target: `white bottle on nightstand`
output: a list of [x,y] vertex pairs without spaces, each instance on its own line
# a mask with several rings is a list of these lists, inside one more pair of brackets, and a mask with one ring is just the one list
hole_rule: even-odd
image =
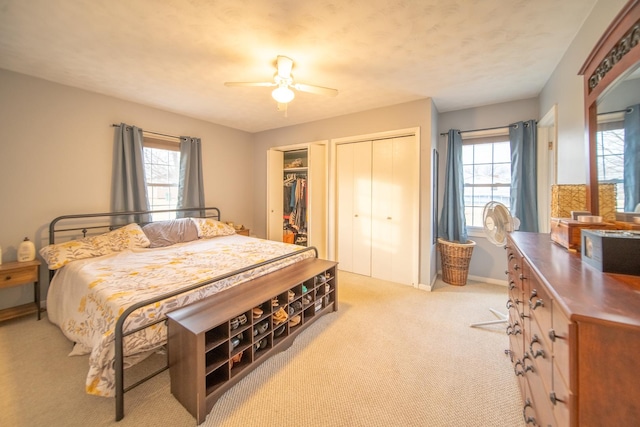
[[31,261],[35,259],[35,246],[26,236],[24,241],[19,244],[18,251],[18,261],[21,262]]

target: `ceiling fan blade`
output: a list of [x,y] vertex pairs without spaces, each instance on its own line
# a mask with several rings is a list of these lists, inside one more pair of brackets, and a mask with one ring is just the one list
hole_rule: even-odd
[[291,79],[291,72],[293,65],[293,60],[288,57],[279,55],[277,58],[277,75],[283,79]]
[[300,83],[296,83],[292,86],[297,90],[310,93],[325,95],[333,97],[338,95],[338,90],[330,88],[318,86],[310,85]]
[[278,85],[274,82],[225,82],[224,85],[228,87],[235,87],[239,86],[250,87],[272,87]]

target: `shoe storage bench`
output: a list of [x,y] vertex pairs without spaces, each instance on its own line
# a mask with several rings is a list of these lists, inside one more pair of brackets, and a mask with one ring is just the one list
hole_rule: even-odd
[[337,293],[336,262],[317,259],[307,259],[297,264],[241,284],[193,304],[176,310],[168,314],[168,351],[171,386],[171,392],[196,419],[198,424],[202,423],[220,396],[233,386],[269,357],[289,347],[297,336],[322,315],[337,310]]

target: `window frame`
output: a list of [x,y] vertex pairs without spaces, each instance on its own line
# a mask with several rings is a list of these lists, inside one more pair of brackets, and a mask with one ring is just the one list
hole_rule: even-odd
[[[612,183],[616,185],[616,212],[624,212],[624,117],[624,111],[620,112],[608,113],[599,115],[596,133],[596,174],[598,183]],[[611,152],[610,148],[604,150],[605,141],[603,140],[605,132],[615,132],[622,131],[622,150],[619,152]],[[622,175],[620,178],[604,177],[606,179],[601,179],[601,172],[606,174],[607,168],[602,167],[606,162],[606,158],[615,158],[620,157],[622,163],[617,167],[622,170]]]
[[[468,184],[464,179],[464,171],[463,176],[465,196],[465,202],[468,196],[467,189],[472,187],[475,188],[490,188],[493,195],[493,189],[506,189],[510,195],[511,181],[511,155],[509,147],[508,161],[502,162],[496,162],[495,157],[492,152],[492,163],[480,162],[465,163],[464,152],[464,146],[487,144],[505,143],[510,144],[509,131],[508,127],[477,131],[465,132],[462,134],[463,154],[462,164],[463,170],[470,165],[484,165],[491,164],[493,169],[493,165],[508,165],[509,169],[509,176],[508,181],[504,183],[492,181],[490,184],[480,184],[474,183]],[[472,225],[473,217],[468,218],[468,209],[478,209],[478,206],[469,206],[465,203],[465,219],[469,235],[473,236],[477,235],[484,236],[484,230],[483,225]],[[510,202],[505,205],[510,209]],[[482,217],[479,221],[482,222]]]
[[[154,134],[150,134],[143,132],[143,153],[146,148],[177,152],[178,158],[175,167],[176,182],[167,184],[165,183],[150,183],[147,178],[148,174],[147,168],[149,164],[146,160],[146,156],[143,156],[143,164],[145,175],[145,179],[147,195],[147,200],[150,210],[177,209],[177,202],[179,185],[180,153],[180,143],[179,138],[171,137],[165,137]],[[162,188],[175,188],[176,199],[175,206],[159,205],[154,205],[152,196],[154,188]],[[175,213],[167,213],[157,214],[153,216],[153,220],[175,219],[176,215]]]

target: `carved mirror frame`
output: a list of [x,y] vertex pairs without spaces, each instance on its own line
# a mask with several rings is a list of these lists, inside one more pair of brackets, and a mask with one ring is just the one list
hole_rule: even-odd
[[640,0],[632,0],[627,3],[609,26],[596,45],[580,70],[579,74],[584,76],[584,94],[586,117],[586,140],[588,157],[587,172],[587,208],[596,216],[599,212],[598,187],[598,178],[596,152],[597,104],[614,85],[635,68],[640,61]]

